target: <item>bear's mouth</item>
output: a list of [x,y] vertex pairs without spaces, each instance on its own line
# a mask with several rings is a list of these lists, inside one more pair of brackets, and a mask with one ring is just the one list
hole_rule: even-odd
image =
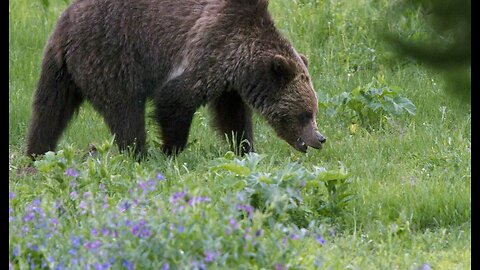
[[307,144],[303,139],[299,137],[295,142],[294,147],[297,150],[301,152],[306,153],[309,146],[310,147],[317,149],[321,149],[322,148],[322,144],[320,143],[311,144]]

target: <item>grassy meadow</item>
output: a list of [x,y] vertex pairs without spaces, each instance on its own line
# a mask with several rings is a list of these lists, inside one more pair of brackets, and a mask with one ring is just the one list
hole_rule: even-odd
[[[31,111],[32,96],[39,76],[43,48],[59,16],[68,4],[61,0],[48,1],[48,7],[35,0],[9,0],[9,269],[412,269],[471,269],[471,105],[447,94],[442,76],[409,59],[397,59],[380,35],[381,31],[402,33],[411,40],[420,39],[429,33],[422,12],[415,10],[396,12],[399,1],[377,0],[271,0],[269,8],[281,32],[292,41],[297,50],[308,56],[310,74],[319,98],[318,126],[328,139],[322,151],[297,152],[279,138],[259,115],[254,117],[255,154],[235,158],[224,140],[210,126],[210,115],[205,107],[196,112],[187,147],[178,157],[169,159],[160,152],[158,130],[149,118],[147,129],[148,159],[139,163],[126,154],[119,153],[103,120],[88,104],[84,104],[64,134],[55,153],[51,152],[33,164],[24,154],[26,133]],[[88,155],[89,144],[95,144],[98,154]]]

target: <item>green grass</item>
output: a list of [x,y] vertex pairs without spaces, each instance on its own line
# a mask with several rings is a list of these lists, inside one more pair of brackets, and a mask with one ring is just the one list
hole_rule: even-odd
[[[289,38],[297,49],[308,56],[311,78],[321,100],[370,84],[376,87],[399,87],[399,94],[411,100],[417,107],[415,116],[403,115],[370,127],[361,124],[355,133],[350,133],[351,119],[339,114],[331,116],[326,108],[320,107],[317,122],[328,140],[323,150],[300,154],[279,139],[261,117],[254,116],[256,151],[264,157],[256,166],[248,167],[254,156],[236,160],[229,158],[227,144],[209,127],[210,117],[205,107],[197,111],[191,130],[188,148],[175,159],[168,159],[159,152],[157,130],[152,121],[148,121],[148,150],[151,157],[139,164],[110,145],[111,136],[99,115],[89,105],[83,107],[60,141],[59,153],[37,163],[38,174],[28,174],[23,171],[30,161],[23,154],[33,92],[38,79],[43,47],[59,15],[66,6],[65,1],[52,1],[46,10],[39,1],[18,0],[9,2],[9,189],[16,196],[10,200],[11,214],[9,244],[9,260],[15,269],[25,269],[33,261],[38,269],[43,262],[53,269],[63,262],[63,268],[106,263],[111,256],[115,256],[114,270],[123,265],[122,258],[135,264],[135,269],[160,268],[168,261],[171,269],[192,267],[192,261],[198,261],[213,269],[273,269],[282,265],[294,269],[417,269],[426,263],[433,269],[471,269],[471,188],[471,121],[470,104],[463,103],[444,91],[445,84],[441,76],[407,59],[395,59],[378,34],[383,30],[403,32],[412,38],[420,37],[426,32],[420,11],[402,15],[393,13],[391,1],[381,0],[271,1],[270,9],[279,29]],[[353,198],[333,210],[321,211],[319,207],[334,205],[335,199],[329,196],[322,174],[315,167],[325,168],[335,174],[343,167],[348,171],[347,182],[337,182],[338,195],[354,194]],[[171,195],[184,189],[192,196],[208,196],[211,201],[187,208],[180,215],[173,211],[179,206],[168,201]],[[250,218],[238,214],[237,205],[252,203],[249,192],[270,195]],[[146,220],[152,234],[149,239],[132,235],[124,222],[128,220]],[[98,252],[80,247],[77,254],[65,256],[72,248],[71,236],[81,236],[85,243],[99,239],[102,244]],[[298,192],[304,202],[291,205],[294,186],[307,177],[303,171],[310,172],[314,186],[302,189]],[[143,197],[136,193],[143,181],[154,177],[160,172],[165,178]],[[107,236],[92,237],[91,228],[117,227],[121,235],[114,239]],[[46,217],[37,212],[33,223],[22,219],[36,207],[30,204],[35,198],[41,198],[41,208]],[[49,218],[56,218],[59,224],[49,239],[47,229],[34,227]],[[98,157],[85,157],[89,143],[105,147]],[[116,210],[125,202],[137,198],[141,201],[123,214]],[[238,230],[226,235],[231,216],[240,224]],[[267,182],[282,179],[280,184],[255,182],[259,175],[266,175]],[[65,176],[65,170],[71,167],[80,173],[78,177]],[[182,223],[186,231],[180,233],[168,228]],[[206,260],[207,251],[215,251],[213,263]],[[323,245],[315,240],[315,235],[322,235],[327,242]],[[283,238],[298,235],[282,246]],[[249,167],[248,171],[239,175],[233,172]],[[299,224],[305,225],[309,233],[300,231]],[[79,198],[72,198],[71,191],[79,193]],[[252,234],[257,230],[263,231],[257,238]],[[87,191],[93,193],[83,199],[82,194]],[[109,207],[103,209],[104,197]],[[82,258],[78,265],[71,261]],[[84,205],[89,211],[82,215]],[[214,169],[220,164],[224,169]],[[288,173],[285,169],[294,166]]]

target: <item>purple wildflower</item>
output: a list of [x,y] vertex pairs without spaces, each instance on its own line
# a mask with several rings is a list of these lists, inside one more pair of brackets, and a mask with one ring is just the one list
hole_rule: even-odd
[[77,251],[75,250],[77,249],[70,249],[69,252],[69,254],[75,256]]
[[29,243],[26,244],[28,245],[26,245],[28,249],[35,251],[38,251],[39,250],[38,245],[33,244]]
[[426,264],[421,265],[418,269],[419,270],[430,270],[432,269],[430,265],[425,263]]
[[150,191],[154,191],[156,186],[156,180],[149,179],[147,182],[147,186],[148,186]]
[[33,220],[35,217],[35,213],[31,211],[29,211],[24,215],[23,220],[24,222],[28,222]]
[[173,209],[174,214],[175,213],[178,212],[182,212],[185,207],[184,205],[179,205],[179,206]]
[[49,234],[51,237],[51,232],[55,232],[57,231],[58,221],[56,218],[50,218],[49,221],[50,224],[49,229],[49,233],[47,235]]
[[56,218],[50,218],[50,222],[55,228],[56,226],[57,224],[58,226],[58,219]]
[[78,177],[79,173],[74,169],[72,168],[68,168],[65,173],[65,175],[75,178]]
[[131,205],[128,201],[124,201],[126,202],[121,203],[119,207],[119,211],[122,212],[128,211],[130,209]]
[[41,200],[40,198],[35,198],[32,202],[32,207],[36,207],[40,206]]
[[296,240],[300,238],[299,235],[293,233],[290,235],[290,239],[292,240]]
[[15,219],[12,215],[14,212],[13,208],[10,206],[10,203],[9,206],[9,221],[13,221]]
[[186,192],[184,191],[180,191],[182,192],[176,192],[171,196],[169,200],[170,202],[171,203],[176,205],[180,199],[182,199],[186,196]]
[[107,228],[103,228],[102,227],[101,232],[103,236],[108,236],[110,232]]
[[54,204],[55,211],[56,210],[57,210],[59,215],[62,215],[65,211],[65,210],[62,205],[62,203],[58,200],[56,200]]
[[124,259],[122,259],[122,265],[126,268],[128,269],[126,270],[133,270],[134,268],[134,264]]
[[91,234],[95,236],[98,236],[98,231],[94,228],[91,229]]
[[93,242],[87,242],[83,245],[86,249],[90,251],[93,250],[94,250],[101,246],[101,242],[98,240],[97,240]]
[[196,269],[202,270],[206,269],[205,265],[201,262],[196,261],[192,261],[191,263],[192,267],[191,269],[198,270]]
[[146,194],[147,190],[147,182],[141,181],[139,181],[138,184],[138,189],[139,187],[142,191],[142,196],[144,196]]
[[14,199],[16,196],[14,192],[9,192],[9,200]]
[[288,268],[284,265],[280,263],[276,263],[278,264],[275,264],[275,270],[287,270]]
[[78,197],[78,195],[76,191],[72,191],[70,194],[70,198],[73,200],[76,200]]
[[317,243],[318,241],[321,245],[325,245],[326,241],[322,236],[318,235],[318,237],[317,235],[315,239],[317,240]]
[[80,245],[82,241],[82,238],[81,237],[77,237],[73,236],[72,238],[71,236],[72,245],[76,248],[78,248]]
[[81,210],[81,214],[85,214],[88,206],[86,201],[82,200],[79,205],[79,207]]
[[162,267],[162,270],[169,270],[169,264],[168,263],[164,263]]
[[204,252],[205,258],[205,262],[211,262],[215,259],[216,255],[216,253],[214,252],[208,251],[208,250]]
[[145,220],[142,220],[133,226],[131,230],[132,234],[138,237],[143,238],[147,238],[151,236],[151,232],[149,228],[148,228]]
[[244,235],[243,233],[243,238],[246,239],[250,239],[251,237],[249,234],[249,233],[251,229],[252,228],[248,227],[245,229]]
[[156,179],[160,181],[164,181],[165,179],[165,178],[162,174],[158,173],[156,176]]
[[101,264],[97,262],[98,263],[93,264],[94,269],[97,270],[101,270],[108,269],[110,268],[110,264],[108,263]]
[[23,234],[21,235],[24,235],[29,232],[29,228],[26,224],[25,226],[22,226],[22,232]]
[[102,208],[104,209],[108,208],[108,203],[106,195],[104,195],[103,198],[103,204]]
[[40,217],[44,217],[45,215],[45,214],[41,208],[40,209],[40,205],[41,201],[40,198],[37,198],[33,200],[31,204],[28,208],[28,212],[33,213],[37,213]]
[[249,205],[239,205],[238,204],[237,209],[245,211],[248,213],[249,218],[252,218],[253,216],[253,207]]
[[178,227],[178,231],[179,233],[183,233],[185,229],[183,225],[179,225]]
[[104,183],[100,183],[99,188],[100,191],[105,191],[106,190],[105,185]]
[[211,201],[210,198],[206,197],[207,196],[203,197],[202,196],[198,197],[193,197],[188,200],[188,204],[192,207],[194,207],[196,204],[204,202],[209,203]]
[[13,253],[12,253],[14,257],[16,257],[20,256],[20,246],[18,245],[13,249]]
[[238,228],[238,225],[235,219],[236,218],[231,217],[233,218],[230,218],[229,223],[232,229],[234,229],[234,230]]

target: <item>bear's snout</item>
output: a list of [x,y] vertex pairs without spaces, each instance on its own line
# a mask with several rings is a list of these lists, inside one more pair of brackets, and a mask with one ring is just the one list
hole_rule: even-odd
[[317,137],[321,144],[324,144],[326,142],[326,138],[321,134],[317,131],[316,133]]
[[313,130],[313,132],[311,131],[308,132],[302,136],[301,137],[302,140],[304,141],[306,145],[316,149],[320,149],[322,148],[322,144],[326,141],[326,139],[321,133],[316,130]]
[[293,145],[297,150],[303,152],[307,152],[307,148],[310,147],[317,149],[321,149],[323,144],[326,142],[326,138],[315,128],[310,127],[306,127],[303,131],[302,133],[297,139]]

